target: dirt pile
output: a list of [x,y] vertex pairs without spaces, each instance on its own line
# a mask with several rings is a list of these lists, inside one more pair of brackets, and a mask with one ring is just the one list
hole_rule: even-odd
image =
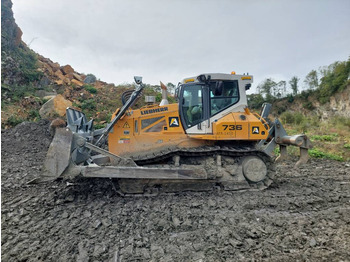
[[29,185],[25,183],[39,175],[42,162],[51,139],[48,130],[48,122],[43,121],[38,123],[24,123],[12,129],[2,131],[2,211],[1,215],[2,241],[2,260],[7,261],[185,261],[245,261],[249,260],[284,261],[306,260],[315,261],[346,261],[350,256],[350,164],[332,161],[314,160],[307,166],[297,171],[293,170],[292,162],[279,165],[277,180],[270,189],[260,192],[223,192],[186,193],[156,197],[132,198],[121,198],[116,194],[110,181],[106,179],[96,179],[68,181],[58,181],[46,184]]

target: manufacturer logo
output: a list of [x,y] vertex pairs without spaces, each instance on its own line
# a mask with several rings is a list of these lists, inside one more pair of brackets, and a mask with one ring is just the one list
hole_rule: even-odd
[[252,129],[252,134],[259,134],[260,132],[259,131],[259,127],[253,126]]
[[168,111],[168,107],[159,107],[161,108],[152,109],[141,111],[141,115],[156,113],[161,112]]
[[179,118],[177,117],[169,117],[169,127],[179,127]]

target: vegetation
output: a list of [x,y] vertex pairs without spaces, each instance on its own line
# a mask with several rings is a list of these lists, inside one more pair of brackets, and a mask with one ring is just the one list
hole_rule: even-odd
[[86,90],[92,94],[96,94],[97,92],[97,90],[94,86],[90,85],[85,85],[83,86],[85,89]]
[[[309,152],[310,157],[331,159],[341,161],[350,161],[350,119],[342,117],[335,117],[327,121],[322,121],[316,116],[312,116],[306,117],[300,113],[294,113],[286,110],[280,117],[280,119],[288,134],[292,135],[304,133],[309,137],[314,147]],[[293,147],[289,147],[288,150],[291,155],[297,155],[300,153]],[[278,154],[278,151],[274,152]]]
[[346,86],[350,84],[350,58],[345,62],[336,62],[325,68],[320,69],[320,73],[322,76],[321,81],[318,92],[318,96],[321,103],[325,103],[329,101],[330,97],[338,91],[344,90]]
[[[296,76],[294,76],[288,81],[289,87],[284,80],[277,82],[270,78],[266,79],[257,86],[258,94],[248,95],[248,102],[251,108],[259,110],[264,102],[273,103],[282,98],[286,99],[286,102],[291,103],[297,99],[302,101],[303,108],[310,110],[314,109],[313,103],[307,99],[312,96],[323,104],[330,101],[330,97],[336,93],[336,92],[344,90],[350,83],[350,58],[346,61],[340,62],[336,62],[328,66],[320,68],[319,70],[312,70],[308,73],[303,82],[306,88],[307,89],[300,92],[299,81],[300,79]],[[282,113],[280,109],[277,113]]]
[[33,95],[36,89],[32,84],[27,85],[11,86],[11,88],[4,84],[1,85],[2,100],[4,100],[10,102],[17,102],[27,96]]

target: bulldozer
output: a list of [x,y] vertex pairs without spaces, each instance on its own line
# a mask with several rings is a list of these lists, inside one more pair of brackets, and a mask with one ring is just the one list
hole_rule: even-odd
[[276,118],[273,123],[268,117],[271,110],[271,104],[264,103],[260,114],[254,113],[248,109],[246,91],[250,89],[253,82],[253,76],[248,74],[239,75],[234,72],[230,74],[218,73],[203,74],[183,79],[177,86],[175,93],[177,103],[170,104],[167,99],[167,88],[162,84],[162,101],[158,105],[148,96],[148,104],[138,109],[132,107],[142,95],[145,85],[140,77],[135,76],[135,89],[125,92],[122,97],[123,106],[113,113],[111,121],[104,129],[94,129],[93,119],[88,120],[84,113],[72,108],[66,109],[67,126],[56,130],[43,167],[41,181],[53,180],[60,177],[71,178],[78,176],[89,178],[108,178],[113,180],[117,190],[121,195],[136,194],[156,194],[163,192],[222,190],[261,190],[266,188],[272,183],[276,173],[274,153],[276,146],[280,147],[279,161],[287,157],[287,146],[292,145],[300,148],[300,159],[296,162],[297,167],[308,162],[308,149],[312,146],[310,141],[305,134],[288,136],[280,121]]

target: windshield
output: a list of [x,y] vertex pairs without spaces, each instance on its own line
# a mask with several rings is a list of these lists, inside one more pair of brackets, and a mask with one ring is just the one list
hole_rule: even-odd
[[212,116],[221,111],[238,102],[239,100],[239,96],[238,81],[236,80],[234,81],[220,81],[210,82],[210,115]]
[[203,96],[202,85],[189,85],[184,88],[182,102],[182,107],[183,117],[188,128],[189,127],[190,127],[197,124],[201,122],[203,118]]

